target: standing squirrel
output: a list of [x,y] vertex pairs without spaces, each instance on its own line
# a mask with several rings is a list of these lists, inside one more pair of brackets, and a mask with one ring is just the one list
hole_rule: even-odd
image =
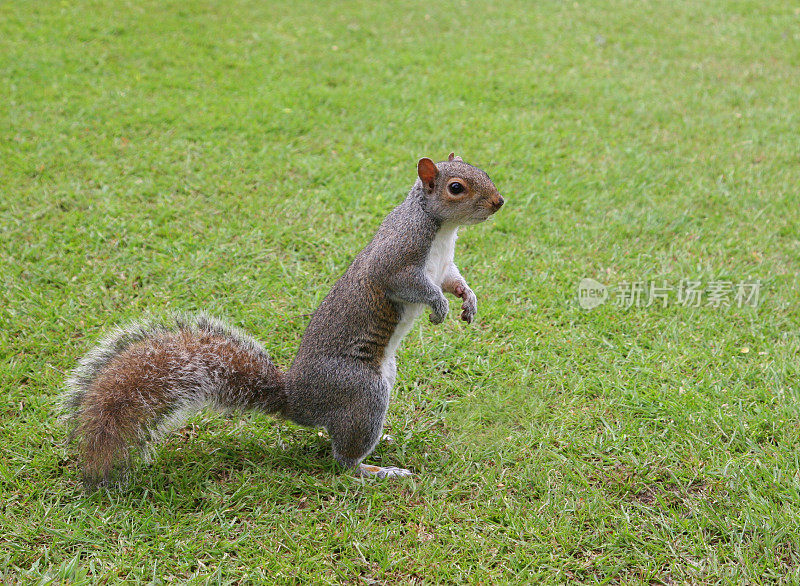
[[385,218],[371,242],[356,257],[313,314],[291,367],[285,373],[275,366],[260,344],[241,332],[205,315],[172,318],[166,323],[140,323],[115,331],[84,357],[68,379],[61,406],[71,428],[71,438],[78,440],[85,484],[107,483],[116,467],[127,465],[133,448],[144,447],[204,405],[224,410],[255,410],[278,415],[305,426],[325,427],[330,436],[335,460],[362,475],[385,477],[411,475],[410,471],[394,467],[379,467],[361,463],[379,442],[396,374],[395,354],[402,340],[426,306],[431,309],[430,321],[439,325],[450,310],[444,291],[462,299],[461,319],[471,323],[477,311],[477,299],[453,261],[458,226],[483,222],[505,203],[487,174],[450,153],[449,160],[437,164],[427,157],[418,161],[418,178],[405,200]]

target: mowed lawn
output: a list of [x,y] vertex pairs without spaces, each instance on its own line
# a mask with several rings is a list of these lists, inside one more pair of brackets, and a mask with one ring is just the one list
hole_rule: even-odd
[[[31,583],[197,582],[424,583],[700,583],[800,581],[800,419],[798,273],[800,269],[800,11],[794,2],[345,2],[26,2],[13,0],[0,8],[0,581]],[[413,468],[415,477],[392,482],[358,479],[335,468],[325,434],[256,415],[199,414],[157,448],[150,464],[138,461],[126,486],[87,494],[54,407],[67,372],[107,329],[146,314],[206,310],[254,334],[282,366],[289,366],[310,313],[415,179],[418,157],[446,158],[451,150],[488,171],[508,203],[490,222],[461,231],[455,258],[480,300],[476,324],[461,323],[452,299],[450,320],[437,327],[422,319],[398,353],[399,374],[383,442],[369,462]],[[608,287],[608,301],[591,311],[579,305],[578,284],[586,277]],[[749,285],[759,299],[737,297]]]

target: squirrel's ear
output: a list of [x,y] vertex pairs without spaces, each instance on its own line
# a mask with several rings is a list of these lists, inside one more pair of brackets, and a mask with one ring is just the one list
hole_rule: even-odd
[[418,176],[426,187],[430,189],[433,189],[436,178],[438,174],[438,170],[433,161],[429,158],[421,158],[418,163]]
[[451,152],[449,155],[448,160],[449,162],[458,161],[463,161],[461,157],[459,156],[455,156],[454,153]]

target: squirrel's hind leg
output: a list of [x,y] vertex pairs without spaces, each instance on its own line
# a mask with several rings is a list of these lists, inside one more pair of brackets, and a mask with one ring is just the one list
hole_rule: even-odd
[[390,393],[387,383],[382,377],[378,377],[363,396],[345,409],[340,417],[331,417],[327,426],[331,438],[334,458],[343,466],[353,470],[360,476],[373,476],[381,478],[408,476],[412,474],[409,470],[393,467],[385,467],[363,464],[362,460],[373,451],[381,436]]

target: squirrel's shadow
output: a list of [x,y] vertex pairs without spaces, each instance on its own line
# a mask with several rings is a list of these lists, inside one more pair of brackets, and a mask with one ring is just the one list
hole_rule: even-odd
[[287,443],[270,441],[254,435],[233,436],[228,433],[213,437],[201,433],[199,437],[182,438],[174,436],[163,443],[145,460],[141,459],[127,472],[116,476],[107,485],[132,497],[148,494],[171,492],[179,499],[195,499],[212,484],[228,484],[239,485],[249,477],[260,477],[272,475],[277,477],[335,475],[346,473],[330,456],[330,442],[317,436],[309,437],[292,437]]
[[201,469],[207,479],[222,478],[238,472],[277,472],[290,473],[294,472],[327,473],[338,470],[330,457],[331,449],[330,442],[321,438],[294,438],[286,442],[271,442],[253,435],[235,436],[226,434],[214,437],[204,436],[177,443],[168,441],[159,449],[148,466],[152,475],[162,471],[165,475],[175,474],[185,467],[194,476]]

